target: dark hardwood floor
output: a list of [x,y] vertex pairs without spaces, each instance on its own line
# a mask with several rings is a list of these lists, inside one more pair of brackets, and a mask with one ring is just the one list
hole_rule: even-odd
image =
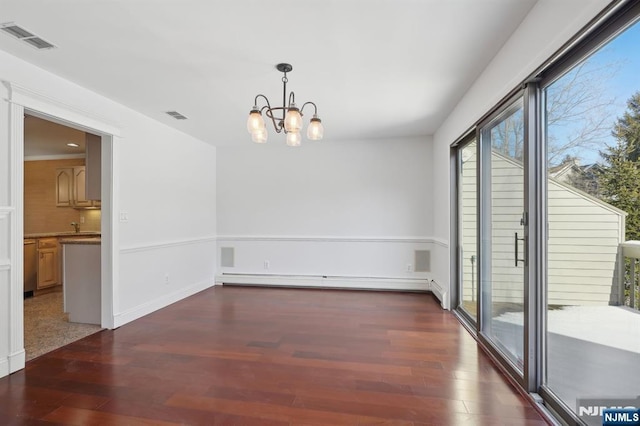
[[110,332],[105,330],[28,362],[25,369],[0,380],[0,424],[139,425],[189,424],[212,425],[545,425],[538,413],[504,378],[451,313],[442,310],[431,294],[297,289],[280,289],[226,286],[212,288]]

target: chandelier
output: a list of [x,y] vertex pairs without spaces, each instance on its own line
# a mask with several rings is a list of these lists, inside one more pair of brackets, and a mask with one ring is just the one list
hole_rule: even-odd
[[[264,111],[266,116],[270,119],[276,132],[280,133],[284,131],[286,135],[286,144],[289,146],[300,146],[301,142],[301,131],[303,126],[302,117],[305,106],[312,105],[314,109],[314,113],[307,129],[307,138],[310,140],[321,140],[323,136],[323,127],[320,119],[317,114],[317,106],[312,102],[305,102],[300,109],[295,105],[295,95],[293,91],[287,95],[286,85],[288,81],[287,73],[292,71],[292,65],[285,63],[276,64],[276,68],[285,75],[282,77],[283,89],[283,98],[281,107],[272,107],[266,96],[259,94],[255,97],[254,104],[250,112],[247,124],[247,129],[255,143],[266,143],[268,135],[265,122],[261,113]],[[258,106],[258,102],[259,98],[263,99],[266,105],[260,108]]]

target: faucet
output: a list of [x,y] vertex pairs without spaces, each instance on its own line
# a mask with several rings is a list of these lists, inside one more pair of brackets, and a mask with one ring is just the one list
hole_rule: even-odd
[[80,230],[80,225],[76,222],[71,222],[70,225],[74,227],[75,232],[78,233]]

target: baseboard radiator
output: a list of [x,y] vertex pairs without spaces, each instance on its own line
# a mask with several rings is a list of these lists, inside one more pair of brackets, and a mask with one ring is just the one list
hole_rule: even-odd
[[404,291],[431,292],[430,285],[431,281],[427,278],[416,279],[406,278],[335,276],[296,275],[255,274],[224,274],[216,276],[216,285],[232,284],[237,285],[247,285],[281,287],[350,289]]
[[436,281],[432,279],[429,284],[430,291],[439,299],[441,304],[442,308],[446,310],[450,310],[450,301],[449,294],[448,290],[444,288],[441,284]]

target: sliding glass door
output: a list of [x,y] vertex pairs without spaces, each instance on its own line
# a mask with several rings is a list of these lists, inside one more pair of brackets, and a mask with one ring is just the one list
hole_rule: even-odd
[[620,2],[621,6],[552,65],[532,77],[474,127],[475,133],[454,146],[457,186],[457,306],[462,318],[475,327],[479,339],[531,396],[562,417],[567,424],[601,425],[604,407],[640,407],[640,209],[640,55],[640,2]]
[[544,88],[546,165],[547,169],[546,214],[547,229],[546,290],[546,369],[543,384],[547,394],[588,424],[603,424],[599,406],[640,406],[640,309],[636,302],[638,281],[632,272],[640,254],[635,243],[627,240],[640,240],[640,198],[638,194],[640,183],[640,63],[636,49],[640,41],[640,23],[636,23],[614,37],[592,54],[550,78]]
[[478,217],[477,213],[478,205],[477,201],[478,197],[477,187],[478,175],[478,168],[477,143],[474,136],[457,148],[456,158],[457,162],[458,202],[458,245],[459,249],[458,260],[458,266],[459,286],[458,290],[459,298],[458,306],[473,322],[477,322],[478,288],[478,252],[477,247],[478,231]]
[[523,162],[524,146],[523,98],[519,98],[480,127],[480,220],[479,224],[480,242],[480,334],[508,363],[521,376],[524,366],[524,313],[525,267],[527,263],[527,255],[524,228],[525,223],[524,202],[525,166]]

